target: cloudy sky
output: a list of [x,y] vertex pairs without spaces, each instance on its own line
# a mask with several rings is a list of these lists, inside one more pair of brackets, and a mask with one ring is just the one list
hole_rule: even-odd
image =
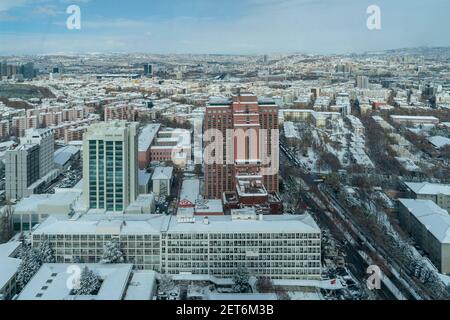
[[[450,46],[450,0],[163,0],[0,0],[0,54],[68,53],[75,52],[140,52],[163,53],[214,53],[245,54],[306,52],[311,53],[335,53],[358,52],[420,46]],[[67,7],[74,4],[81,8],[81,30],[67,30],[66,21],[69,16],[66,12]],[[381,30],[369,30],[365,24],[369,15],[365,12],[370,5],[378,5],[381,9]]]

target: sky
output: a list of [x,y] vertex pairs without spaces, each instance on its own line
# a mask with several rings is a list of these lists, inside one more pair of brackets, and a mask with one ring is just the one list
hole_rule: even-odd
[[[32,54],[96,52],[244,54],[292,53],[296,52],[326,54],[356,53],[400,48],[424,46],[450,46],[450,0],[444,0],[0,0],[0,54]],[[81,13],[81,30],[69,30],[65,24],[70,15],[65,10],[71,5],[79,5]],[[381,11],[381,30],[371,30],[367,29],[367,8],[371,5],[377,5]]]

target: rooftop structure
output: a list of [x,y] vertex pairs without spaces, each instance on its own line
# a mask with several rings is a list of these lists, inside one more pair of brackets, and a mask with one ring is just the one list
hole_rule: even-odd
[[[129,264],[79,264],[75,265],[65,264],[44,264],[21,292],[18,300],[112,300],[120,300],[124,299],[132,272],[133,265]],[[67,285],[73,276],[73,272],[67,272],[71,268],[79,268],[80,273],[85,266],[94,272],[101,278],[102,282],[99,292],[95,295],[86,296],[73,294],[73,289]]]

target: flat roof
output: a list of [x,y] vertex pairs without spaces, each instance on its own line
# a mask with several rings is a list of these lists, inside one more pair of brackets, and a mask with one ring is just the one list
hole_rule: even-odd
[[200,216],[194,217],[194,223],[179,223],[176,218],[171,219],[168,230],[168,232],[181,233],[197,233],[201,232],[208,233],[291,233],[320,233],[320,229],[310,215],[267,215],[261,220],[232,220],[232,216],[210,216],[208,219],[209,224],[204,224],[204,218]]
[[0,289],[4,287],[16,274],[20,264],[22,260],[12,257],[13,253],[16,252],[21,245],[21,242],[17,241],[12,241],[4,244],[0,244]]
[[[124,294],[127,286],[129,277],[132,271],[133,265],[128,264],[44,264],[25,287],[17,300],[122,300]],[[82,270],[86,267],[98,274],[103,281],[100,289],[97,295],[87,296],[79,296],[71,295],[71,290],[66,284],[74,274],[68,271],[70,267],[78,267]]]
[[73,220],[51,216],[36,228],[33,234],[39,234],[56,235],[60,234],[77,235],[107,235],[111,234],[118,235],[158,235],[162,232],[175,233],[284,233],[320,233],[320,229],[312,217],[308,214],[302,215],[265,215],[262,220],[233,220],[230,215],[220,216],[210,216],[208,225],[204,223],[204,218],[200,216],[196,216],[190,223],[179,222],[176,216],[172,216],[151,214],[130,215],[116,214],[86,214]]
[[145,152],[149,149],[159,130],[161,126],[161,124],[157,123],[159,124],[150,124],[144,127],[140,133],[139,135],[138,142],[138,148],[139,152]]
[[173,167],[156,167],[154,170],[152,177],[152,180],[168,180],[172,178],[173,174]]
[[146,185],[150,182],[152,175],[145,170],[138,170],[138,177],[139,185]]
[[450,195],[450,185],[444,184],[440,184],[425,182],[419,183],[409,182],[405,182],[406,186],[412,190],[413,192],[417,194],[428,195],[430,194],[435,195],[439,194]]
[[443,243],[450,244],[450,216],[447,211],[441,208],[431,200],[402,199],[399,199],[399,202],[405,206],[408,210],[419,222],[423,224],[426,229],[440,242]]
[[437,148],[441,148],[447,145],[450,145],[450,139],[443,136],[435,136],[428,138],[429,142],[435,146]]
[[430,120],[439,121],[439,119],[433,116],[416,116],[398,115],[391,115],[390,117],[394,119],[401,119],[418,120]]
[[143,300],[151,300],[156,288],[156,275],[157,275],[155,271],[135,271],[127,289],[126,295],[124,300],[130,300],[134,301]]
[[208,300],[219,301],[251,301],[255,300],[262,301],[271,301],[278,300],[277,294],[273,293],[219,293],[213,292],[215,293],[210,293],[206,296],[208,296]]
[[131,235],[135,234],[152,235],[160,234],[167,217],[163,215],[115,215],[111,214],[103,215],[93,213],[84,215],[75,220],[64,219],[53,216],[48,217],[42,224],[40,224],[32,234],[46,234],[50,235],[65,234],[80,235],[89,234],[93,235],[98,234],[114,234]]
[[188,200],[194,204],[198,198],[200,193],[200,180],[198,179],[185,179],[182,184],[180,195],[180,201],[184,200]]
[[67,163],[73,156],[80,152],[80,149],[72,145],[68,145],[70,146],[66,146],[59,149],[54,152],[54,161],[56,164],[63,165]]

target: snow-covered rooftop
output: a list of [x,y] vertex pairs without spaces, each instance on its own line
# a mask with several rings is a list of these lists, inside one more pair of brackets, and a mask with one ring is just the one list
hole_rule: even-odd
[[210,233],[289,233],[316,233],[321,231],[310,215],[266,215],[263,220],[232,220],[231,216],[210,216],[206,225],[203,217],[194,217],[194,223],[180,223],[175,219],[170,220],[168,232],[185,233],[195,233],[199,232]]
[[144,127],[139,135],[138,148],[139,152],[145,152],[148,150],[157,134],[161,126],[162,125],[157,123],[155,124],[150,124]]
[[278,299],[276,294],[274,293],[226,293],[210,292],[207,296],[208,300],[219,301],[250,301],[254,300],[263,301],[273,301]]
[[450,139],[442,136],[434,136],[429,138],[428,137],[429,142],[435,146],[435,147],[439,149],[442,148],[447,145],[450,145]]
[[402,199],[399,199],[399,202],[405,206],[412,215],[425,226],[428,231],[440,242],[443,243],[450,244],[450,216],[447,211],[441,208],[431,200]]
[[231,216],[210,216],[206,225],[203,217],[199,216],[194,217],[189,223],[179,222],[175,216],[157,215],[118,215],[110,214],[106,215],[86,214],[73,220],[51,216],[36,228],[33,234],[46,234],[50,235],[65,234],[79,235],[84,234],[126,235],[127,234],[156,235],[162,232],[187,233],[277,233],[319,233],[320,230],[318,226],[310,215],[265,215],[262,220],[233,220]]
[[63,165],[67,163],[71,158],[72,157],[79,152],[80,152],[80,149],[74,146],[69,145],[59,149],[54,152],[54,160],[56,164]]
[[36,234],[159,234],[166,220],[166,216],[158,215],[114,215],[110,214],[106,215],[86,214],[75,220],[63,219],[59,219],[55,216],[51,216],[41,224],[37,228],[33,233]]
[[13,278],[17,271],[21,262],[21,260],[13,257],[14,253],[20,248],[21,243],[17,241],[13,241],[4,244],[0,244],[0,289],[2,288]]
[[97,295],[87,296],[79,296],[71,295],[71,289],[68,284],[74,275],[69,268],[74,266],[71,264],[44,264],[25,287],[17,300],[122,300],[133,268],[133,264],[81,264],[77,265],[82,271],[85,266],[99,275],[103,282]]
[[411,189],[414,193],[424,195],[435,195],[439,194],[450,195],[450,185],[442,184],[438,184],[425,182],[419,183],[409,182],[404,183],[407,185],[409,189]]
[[173,172],[173,167],[156,167],[154,171],[152,176],[152,180],[168,180],[172,178]]
[[140,300],[152,300],[152,298],[156,289],[156,272],[152,271],[135,271],[131,280],[128,287],[124,300],[131,300],[135,301]]
[[183,181],[183,182],[180,194],[180,201],[184,200],[188,200],[194,204],[198,198],[200,193],[200,180],[196,179],[187,179]]
[[290,138],[299,138],[299,135],[297,130],[293,123],[294,122],[284,122],[284,125],[283,123],[285,137],[289,139]]

